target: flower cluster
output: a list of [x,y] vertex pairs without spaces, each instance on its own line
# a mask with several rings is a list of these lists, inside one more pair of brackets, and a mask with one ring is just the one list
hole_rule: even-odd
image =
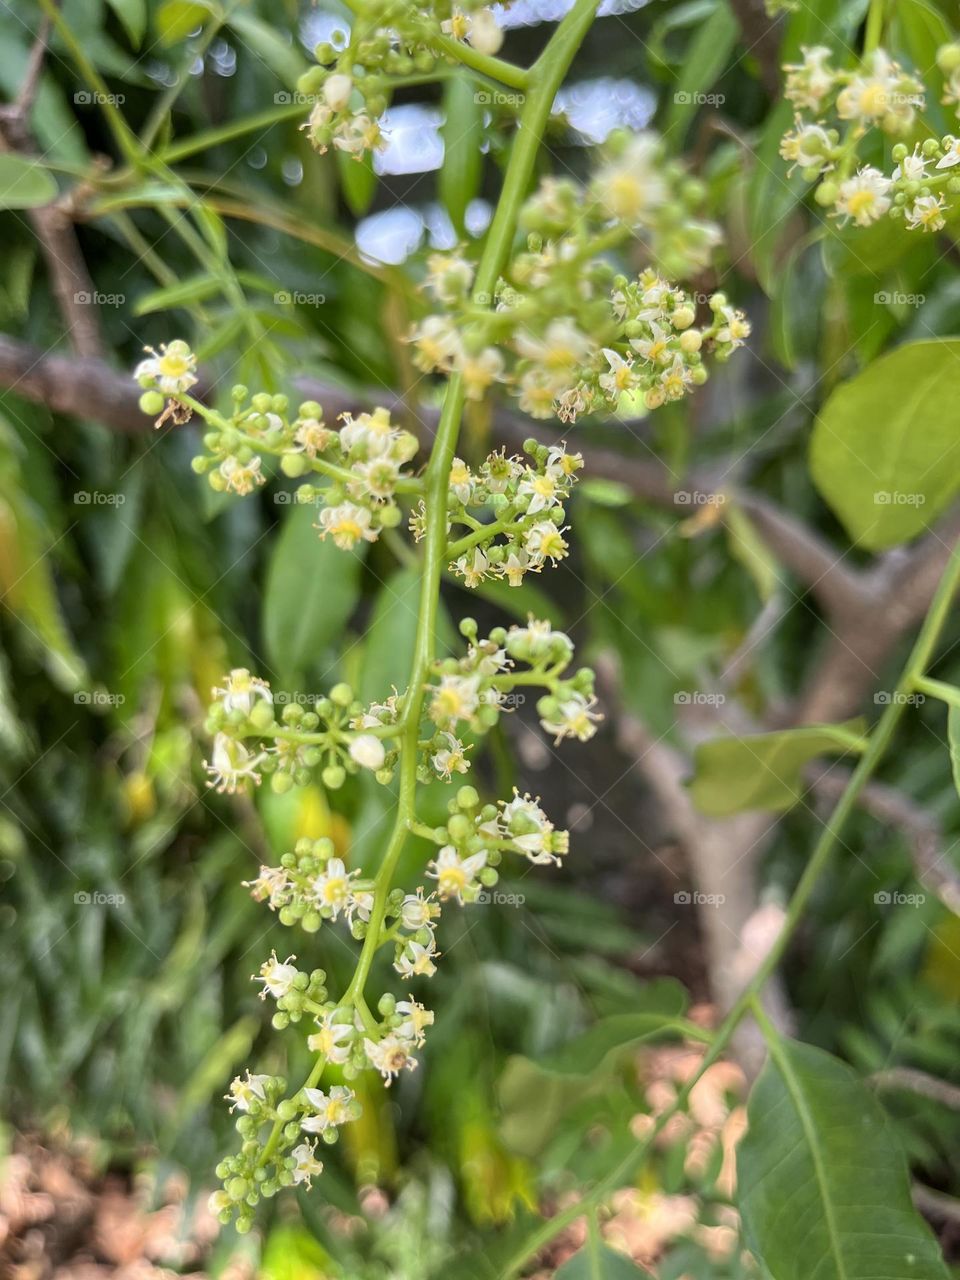
[[[701,184],[684,178],[678,166],[664,157],[662,140],[649,133],[613,144],[612,156],[584,191],[570,180],[546,179],[524,207],[520,219],[528,234],[526,251],[517,255],[505,270],[492,301],[474,294],[474,266],[460,250],[431,255],[424,285],[441,310],[424,318],[411,333],[415,364],[425,372],[458,373],[467,398],[480,400],[494,383],[502,383],[530,416],[571,422],[584,413],[616,410],[626,394],[648,410],[678,399],[707,379],[705,353],[724,359],[748,337],[749,325],[721,293],[709,297],[699,325],[697,302],[659,273],[697,270],[706,264],[717,237],[716,228],[691,216],[691,206],[702,198]],[[630,237],[643,239],[656,266],[631,281],[617,273],[605,252]]]
[[281,923],[287,926],[298,925],[310,934],[316,932],[324,920],[335,921],[342,914],[356,937],[363,937],[373,901],[371,881],[359,879],[358,870],[348,872],[342,859],[337,857],[333,842],[329,838],[301,839],[292,852],[284,855],[277,867],[262,866],[256,879],[245,883],[257,901],[266,901],[271,910],[277,911]]
[[[803,61],[787,66],[786,96],[796,107],[795,124],[781,139],[780,155],[809,182],[817,183],[815,199],[843,222],[865,227],[887,216],[903,221],[908,230],[940,231],[960,192],[960,174],[952,172],[960,162],[960,138],[952,134],[926,138],[912,147],[900,140],[891,148],[894,166],[890,172],[862,159],[864,144],[871,145],[870,160],[877,158],[869,136],[876,132],[901,139],[912,131],[926,101],[922,82],[905,70],[882,49],[873,50],[856,68],[840,69],[831,64],[831,51],[822,45],[803,49]],[[960,107],[960,44],[941,46],[936,60],[948,83],[943,103]]]
[[[434,677],[427,689],[427,713],[434,735],[420,743],[424,753],[419,776],[425,781],[436,775],[449,779],[454,772],[463,773],[468,769],[466,746],[459,735],[486,732],[495,725],[502,711],[514,707],[520,700],[517,690],[532,686],[546,690],[536,704],[543,728],[559,742],[566,737],[586,741],[594,735],[600,716],[595,710],[594,672],[583,667],[567,680],[562,676],[573,660],[574,646],[566,633],[554,631],[549,621],[530,618],[526,626],[496,627],[485,640],[478,640],[476,622],[470,618],[462,619],[459,630],[470,641],[465,657],[444,659],[434,664]],[[522,670],[516,670],[517,661],[528,665]]]
[[411,76],[428,77],[456,56],[456,43],[466,42],[478,53],[490,56],[498,51],[504,38],[491,8],[482,0],[464,0],[456,5],[442,2],[428,6],[384,0],[368,0],[355,16],[348,44],[340,49],[325,41],[314,49],[318,64],[301,77],[297,90],[314,101],[309,118],[304,127],[313,146],[322,153],[333,147],[358,159],[366,152],[380,148],[384,141],[379,119],[387,108],[393,88]]
[[[316,766],[323,766],[321,775],[325,786],[334,791],[343,785],[347,775],[368,768],[384,783],[392,776],[388,737],[399,731],[387,725],[386,707],[367,708],[355,699],[350,685],[336,684],[327,695],[313,700],[310,711],[297,702],[284,705],[279,717],[269,684],[241,667],[230,672],[221,686],[214,688],[205,728],[213,737],[211,758],[203,764],[210,776],[209,785],[221,792],[234,793],[249,784],[260,785],[263,775],[270,775],[272,789],[281,794],[294,786],[308,783]],[[375,721],[381,731],[370,732],[370,721]]]

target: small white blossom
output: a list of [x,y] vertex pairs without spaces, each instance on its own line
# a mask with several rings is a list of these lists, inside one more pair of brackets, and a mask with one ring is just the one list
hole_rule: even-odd
[[297,957],[290,955],[285,962],[279,962],[275,950],[261,966],[259,976],[254,976],[253,980],[264,984],[260,996],[264,1000],[268,994],[275,999],[285,996],[293,989],[299,971],[291,962]]
[[487,854],[484,850],[463,859],[452,845],[442,847],[437,856],[428,866],[427,875],[438,881],[438,891],[441,901],[453,896],[463,905],[465,893],[469,893],[476,883],[476,877],[487,863]]
[[163,395],[174,396],[185,394],[197,383],[196,371],[196,358],[185,341],[175,340],[168,344],[161,344],[159,353],[150,347],[144,349],[150,353],[149,357],[138,364],[133,375],[140,384],[150,381]]
[[231,1103],[230,1112],[237,1110],[248,1113],[251,1101],[263,1102],[266,1100],[265,1085],[272,1078],[268,1075],[252,1075],[248,1071],[245,1079],[238,1076],[232,1081],[229,1094],[225,1097]]
[[312,887],[315,898],[321,909],[328,909],[335,920],[340,912],[348,908],[351,895],[350,880],[360,874],[357,870],[347,872],[344,862],[339,858],[334,857],[327,861],[322,872],[314,879]]
[[340,1065],[346,1062],[350,1055],[350,1047],[354,1037],[354,1031],[350,1024],[334,1021],[333,1012],[327,1012],[319,1023],[320,1030],[310,1035],[307,1042],[309,1050],[321,1055],[329,1062]]
[[308,1143],[301,1143],[290,1152],[296,1162],[293,1172],[294,1185],[305,1184],[309,1189],[312,1177],[321,1175],[324,1166],[315,1156],[315,1146]]
[[232,794],[243,788],[248,780],[259,786],[262,778],[256,767],[265,759],[265,752],[252,753],[240,742],[223,733],[217,733],[214,738],[211,760],[203,762],[203,767],[212,776],[207,785],[214,788],[219,792]]
[[410,1052],[410,1043],[393,1033],[389,1033],[377,1042],[369,1038],[364,1039],[364,1048],[368,1059],[372,1066],[380,1072],[388,1087],[403,1069],[414,1070],[418,1063]]
[[248,716],[259,700],[272,705],[273,697],[268,682],[254,676],[245,668],[238,668],[230,671],[222,687],[213,687],[212,692],[213,697],[219,700],[227,712],[240,711]]
[[345,1086],[335,1085],[330,1090],[329,1095],[316,1088],[303,1088],[303,1094],[315,1113],[302,1119],[301,1127],[305,1132],[322,1133],[327,1129],[341,1126],[352,1118],[351,1104],[355,1096],[353,1090]]

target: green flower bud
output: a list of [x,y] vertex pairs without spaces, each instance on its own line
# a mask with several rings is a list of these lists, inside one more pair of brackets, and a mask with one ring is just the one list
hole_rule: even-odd
[[166,403],[164,396],[160,392],[153,390],[147,390],[139,397],[139,407],[144,414],[154,417],[161,413]]

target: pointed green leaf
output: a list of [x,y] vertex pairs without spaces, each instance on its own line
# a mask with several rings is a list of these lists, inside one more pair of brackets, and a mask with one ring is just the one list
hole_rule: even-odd
[[770,1275],[782,1280],[946,1280],[947,1272],[932,1233],[912,1205],[908,1171],[888,1118],[876,1099],[848,1065],[811,1046],[784,1039],[773,1043],[766,1066],[751,1091],[748,1108],[749,1129],[738,1152],[738,1198],[749,1245]]
[[857,737],[864,732],[865,720],[858,718],[841,725],[818,725],[784,731],[738,737],[720,737],[700,743],[694,753],[694,776],[689,786],[695,807],[708,816],[723,816],[750,809],[777,811],[789,809],[798,799],[803,789],[802,771],[806,764],[821,755],[840,755],[863,747]]
[[0,209],[23,209],[39,207],[48,204],[57,197],[58,191],[57,185],[50,172],[38,162],[18,155],[9,153],[0,155]]
[[134,314],[140,316],[177,307],[182,307],[212,297],[221,290],[221,283],[218,277],[205,273],[179,282],[177,284],[154,290],[140,296],[134,304]]
[[871,550],[882,550],[907,541],[927,529],[960,489],[960,338],[908,343],[882,356],[855,377],[840,385],[828,399],[818,418],[811,441],[810,466],[815,485],[854,541]]
[[465,73],[447,80],[443,101],[444,121],[441,131],[444,144],[444,157],[439,176],[439,194],[458,235],[465,235],[464,219],[467,207],[479,190],[483,166],[483,106],[474,80]]

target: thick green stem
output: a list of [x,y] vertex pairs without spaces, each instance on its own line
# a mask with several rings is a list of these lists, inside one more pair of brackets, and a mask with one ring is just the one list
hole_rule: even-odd
[[[749,1011],[780,962],[817,885],[834,852],[843,829],[857,803],[858,797],[881,761],[910,699],[905,695],[892,698],[871,735],[868,746],[822,832],[789,903],[782,929],[771,949],[717,1031],[696,1072],[680,1090],[674,1103],[659,1116],[644,1140],[575,1204],[559,1213],[532,1234],[503,1271],[503,1280],[509,1280],[560,1232],[601,1203],[614,1189],[627,1184],[646,1158],[664,1127],[686,1104],[696,1083],[725,1050],[739,1024]],[[954,547],[925,620],[897,686],[896,694],[909,695],[929,663],[960,582],[960,541]]]

